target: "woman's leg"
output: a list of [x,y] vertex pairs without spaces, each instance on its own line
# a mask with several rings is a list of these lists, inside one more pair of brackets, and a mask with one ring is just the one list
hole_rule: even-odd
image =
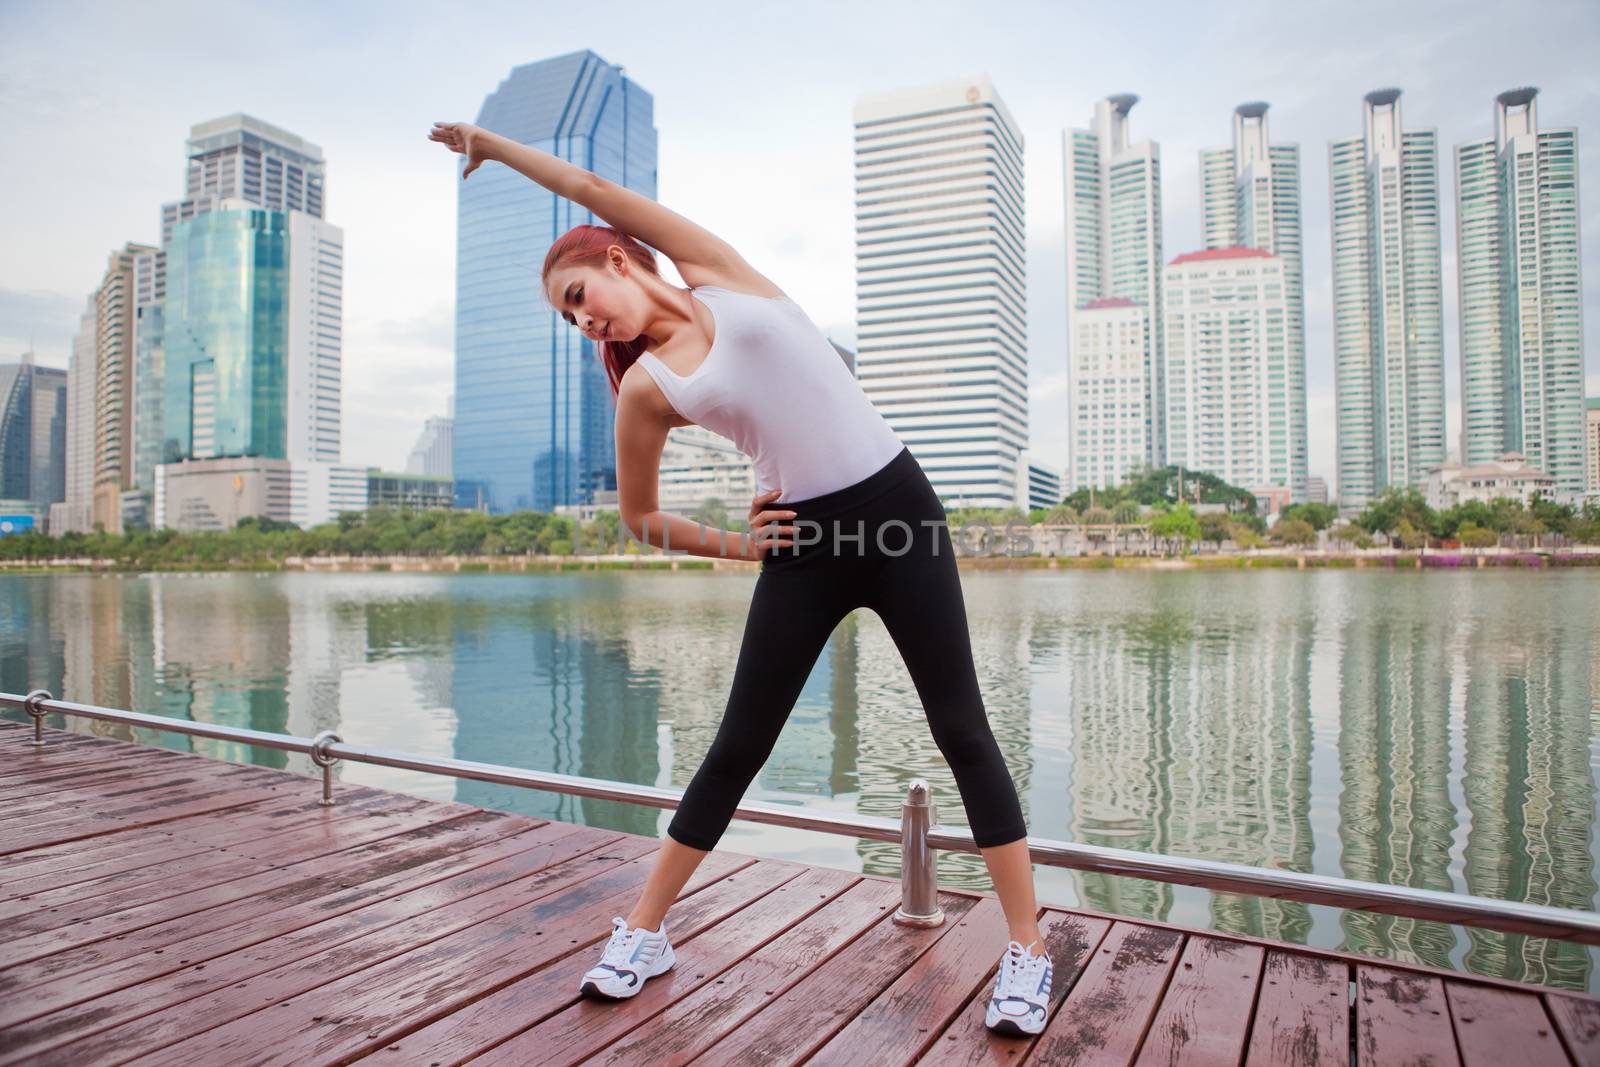
[[[883,620],[906,665],[924,707],[935,742],[952,769],[976,843],[981,849],[1013,937],[1027,947],[1039,938],[1033,872],[1026,841],[1026,827],[1015,785],[987,720],[975,668],[957,564],[947,529],[942,525],[917,528],[908,552],[885,559],[867,603]],[[898,544],[904,537],[884,535],[887,543]]]
[[838,623],[850,609],[847,584],[819,567],[808,577],[763,572],[757,581],[724,714],[708,753],[687,787],[639,900],[626,919],[630,926],[655,930],[701,860],[722,836],[749,784],[766,761],[816,661]]

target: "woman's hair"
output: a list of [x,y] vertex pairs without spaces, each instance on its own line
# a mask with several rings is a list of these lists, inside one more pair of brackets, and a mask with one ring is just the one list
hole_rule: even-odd
[[[557,239],[547,253],[541,273],[541,292],[550,273],[559,267],[571,264],[598,267],[605,262],[607,249],[614,245],[620,246],[636,266],[659,276],[659,271],[652,251],[627,234],[612,227],[582,224],[574,227]],[[643,334],[631,341],[600,341],[602,356],[614,399],[618,393],[622,376],[646,348],[647,339]]]

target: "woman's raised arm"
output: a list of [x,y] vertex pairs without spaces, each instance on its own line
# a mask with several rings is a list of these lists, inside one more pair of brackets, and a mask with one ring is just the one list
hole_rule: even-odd
[[559,195],[582,205],[608,224],[666,255],[681,269],[688,264],[722,272],[737,272],[751,269],[733,247],[709,231],[651,199],[551,154],[466,123],[436,123],[429,137],[468,157],[463,180],[487,159],[501,162]]

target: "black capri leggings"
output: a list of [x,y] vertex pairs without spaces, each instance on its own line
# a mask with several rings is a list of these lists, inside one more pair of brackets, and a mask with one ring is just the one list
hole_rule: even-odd
[[811,499],[768,504],[770,508],[796,511],[794,544],[768,550],[756,584],[726,708],[715,738],[667,828],[671,838],[696,849],[713,850],[747,788],[771,752],[811,670],[837,624],[854,608],[868,607],[881,617],[908,669],[926,713],[936,743],[952,769],[976,844],[984,848],[1025,838],[1026,828],[1017,791],[988,723],[976,676],[958,569],[941,501],[908,447],[877,472],[849,486]]

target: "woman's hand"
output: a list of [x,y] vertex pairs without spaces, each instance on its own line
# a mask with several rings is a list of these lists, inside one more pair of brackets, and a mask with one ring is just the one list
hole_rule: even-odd
[[443,123],[435,122],[428,139],[446,144],[452,151],[467,156],[467,164],[462,176],[464,181],[483,161],[491,158],[490,149],[495,135],[474,125],[465,123]]
[[764,505],[781,496],[781,489],[774,489],[754,498],[749,515],[751,554],[745,558],[759,563],[770,548],[792,545],[794,541],[781,539],[782,534],[794,534],[795,526],[776,524],[776,520],[795,517],[795,511],[779,510],[764,510]]

